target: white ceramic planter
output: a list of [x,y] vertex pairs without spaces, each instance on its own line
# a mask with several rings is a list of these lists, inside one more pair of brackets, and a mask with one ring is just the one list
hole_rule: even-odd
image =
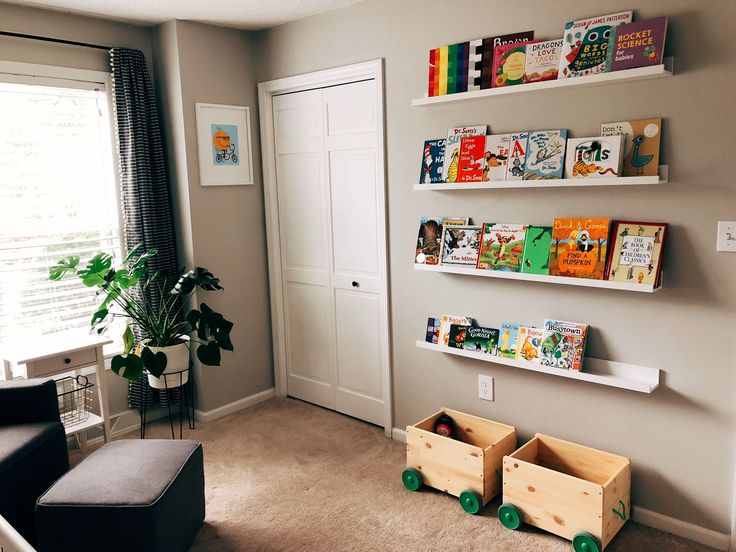
[[167,365],[163,374],[158,378],[148,373],[149,385],[156,389],[169,389],[176,388],[188,382],[189,372],[187,371],[180,374],[174,372],[179,372],[188,368],[189,364],[189,350],[188,345],[189,337],[185,336],[182,343],[176,345],[165,347],[149,347],[153,353],[162,352],[167,355]]

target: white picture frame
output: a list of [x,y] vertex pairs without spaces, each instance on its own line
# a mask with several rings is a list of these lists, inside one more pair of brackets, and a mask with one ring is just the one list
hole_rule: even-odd
[[249,107],[203,103],[195,103],[200,185],[205,186],[253,185],[252,146]]

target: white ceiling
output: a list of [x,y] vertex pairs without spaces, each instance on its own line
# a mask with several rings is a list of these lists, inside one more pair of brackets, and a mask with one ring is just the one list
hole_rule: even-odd
[[170,19],[181,19],[251,30],[263,29],[360,2],[362,0],[30,0],[9,0],[10,3],[44,8],[142,24],[157,24]]

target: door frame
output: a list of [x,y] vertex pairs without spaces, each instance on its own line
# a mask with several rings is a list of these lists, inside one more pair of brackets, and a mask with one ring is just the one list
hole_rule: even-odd
[[379,209],[378,234],[379,261],[382,290],[380,313],[383,331],[381,337],[381,354],[385,360],[382,370],[384,411],[384,428],[386,436],[391,436],[393,424],[391,351],[389,307],[386,178],[385,152],[383,58],[264,82],[258,84],[262,161],[269,275],[273,355],[276,396],[287,396],[287,363],[284,306],[276,172],[276,160],[273,115],[273,96],[350,83],[374,78],[376,84],[377,160],[377,200],[383,208]]

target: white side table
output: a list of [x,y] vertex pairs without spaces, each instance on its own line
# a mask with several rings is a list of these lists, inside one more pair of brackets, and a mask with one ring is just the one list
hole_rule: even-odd
[[88,418],[82,422],[65,427],[67,435],[76,435],[80,443],[80,447],[84,448],[86,437],[85,430],[99,425],[103,427],[105,443],[110,441],[110,430],[107,383],[106,383],[103,347],[113,341],[107,338],[85,335],[40,338],[31,342],[6,346],[0,348],[0,357],[3,362],[4,380],[13,380],[14,374],[27,379],[53,376],[73,372],[80,375],[82,369],[93,365],[96,367],[97,395],[99,400],[100,416],[90,412]]

